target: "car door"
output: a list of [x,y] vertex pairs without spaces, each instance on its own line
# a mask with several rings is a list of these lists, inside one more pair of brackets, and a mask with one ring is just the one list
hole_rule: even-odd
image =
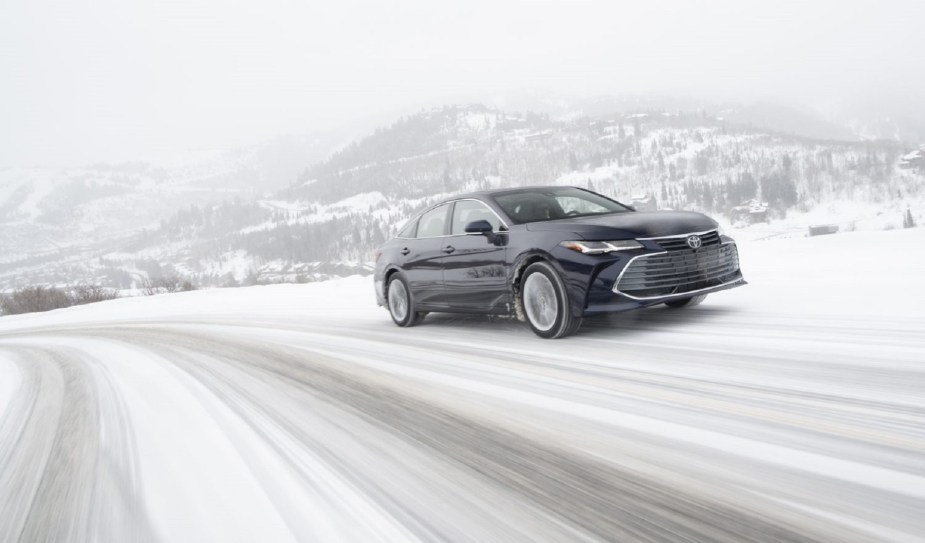
[[400,244],[399,252],[405,259],[402,268],[409,282],[415,304],[421,309],[429,309],[447,307],[444,292],[442,269],[442,261],[445,254],[442,250],[448,227],[450,204],[441,204],[424,213],[418,220],[417,229],[414,239],[406,239],[404,244]]
[[[507,234],[501,233],[502,221],[483,203],[475,199],[456,200],[453,209],[449,236],[444,238],[441,249],[445,255],[443,259],[443,279],[446,301],[451,308],[476,311],[504,311],[510,301],[510,290],[507,283],[508,271],[506,256]],[[477,220],[486,220],[493,226],[492,235],[466,235],[465,230],[466,225]]]

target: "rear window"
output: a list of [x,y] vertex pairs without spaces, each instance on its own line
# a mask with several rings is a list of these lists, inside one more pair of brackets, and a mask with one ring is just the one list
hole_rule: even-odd
[[415,231],[417,224],[417,220],[410,221],[398,232],[397,237],[402,238],[415,238]]

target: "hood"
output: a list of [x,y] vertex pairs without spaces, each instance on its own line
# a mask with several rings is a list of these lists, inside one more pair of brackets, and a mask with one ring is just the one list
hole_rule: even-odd
[[679,211],[657,211],[655,212],[631,212],[530,223],[525,225],[526,229],[532,231],[549,231],[572,232],[587,240],[605,240],[662,237],[710,230],[717,227],[717,223],[702,213]]

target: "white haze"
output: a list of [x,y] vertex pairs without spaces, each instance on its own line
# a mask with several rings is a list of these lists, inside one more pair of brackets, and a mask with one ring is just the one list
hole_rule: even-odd
[[885,117],[923,110],[925,104],[924,35],[925,3],[918,1],[839,1],[617,2],[612,0],[553,2],[474,0],[453,3],[416,0],[399,2],[355,1],[307,2],[288,1],[166,0],[139,2],[115,0],[7,0],[0,15],[0,166],[79,164],[97,160],[121,160],[227,146],[289,132],[312,132],[464,99],[488,100],[503,93],[529,92],[575,95],[630,94],[671,94],[722,100],[775,100],[834,114],[861,107]]

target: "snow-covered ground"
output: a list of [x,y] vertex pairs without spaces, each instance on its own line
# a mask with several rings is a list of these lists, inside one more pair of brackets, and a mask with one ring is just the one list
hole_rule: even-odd
[[810,226],[833,225],[841,232],[894,230],[903,228],[903,219],[907,209],[915,210],[912,214],[916,224],[922,224],[925,220],[925,196],[909,202],[892,201],[876,203],[845,200],[836,200],[817,206],[806,212],[790,211],[785,219],[775,219],[768,222],[760,222],[753,224],[732,226],[724,217],[714,216],[724,227],[728,233],[740,241],[763,240],[775,238],[796,238],[807,237]]
[[712,540],[921,541],[925,536],[925,288],[925,228],[745,242],[739,247],[748,287],[713,295],[701,306],[687,310],[652,309],[587,320],[576,337],[544,342],[515,321],[430,314],[420,327],[399,330],[374,303],[371,278],[356,277],[322,283],[202,291],[108,302],[41,314],[0,318],[0,540],[322,541],[469,541]]

